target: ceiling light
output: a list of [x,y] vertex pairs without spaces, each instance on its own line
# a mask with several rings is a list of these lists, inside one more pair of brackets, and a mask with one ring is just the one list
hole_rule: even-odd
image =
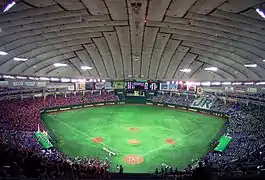
[[257,67],[257,64],[246,64],[243,66],[248,67]]
[[253,85],[255,83],[253,82],[248,82],[244,83],[244,85]]
[[81,66],[81,69],[84,70],[89,70],[93,68],[89,66],[88,66]]
[[201,82],[201,85],[204,86],[210,86],[210,82]]
[[46,81],[51,80],[49,78],[45,77],[41,77],[38,79]]
[[25,58],[20,58],[14,57],[13,60],[18,61],[27,61],[29,59]]
[[104,80],[102,80],[102,82],[107,82]]
[[7,55],[9,53],[3,52],[5,51],[0,51],[0,55],[3,56]]
[[54,66],[57,67],[66,67],[67,65],[68,64],[60,63],[54,63]]
[[191,69],[182,69],[179,71],[183,72],[187,72],[185,73],[191,72]]
[[86,79],[78,79],[78,82],[86,82]]
[[71,79],[71,82],[76,83],[74,82],[78,82],[78,80],[76,79]]
[[27,79],[27,77],[20,76],[16,76],[17,79]]
[[219,82],[212,82],[211,85],[217,85],[217,86],[222,84]]
[[61,79],[57,78],[52,78],[49,80],[54,81],[59,81]]
[[223,82],[222,85],[231,85],[231,82]]
[[35,77],[29,77],[30,80],[39,80],[39,78]]
[[256,11],[261,17],[265,19],[265,14],[264,13],[261,9],[257,8]]
[[232,85],[241,85],[243,83],[239,82],[236,82],[232,83]]
[[257,85],[265,85],[265,82],[259,82],[257,83],[255,84]]
[[219,69],[216,67],[207,67],[209,68],[204,68],[205,70],[210,71],[217,71]]
[[61,78],[61,82],[70,82],[71,80],[67,78]]
[[201,82],[194,82],[195,87],[196,86],[200,86],[201,84]]
[[3,12],[6,12],[12,8],[16,3],[14,0],[13,2],[9,3],[5,8]]
[[14,76],[4,75],[3,74],[3,78],[14,79],[15,77]]

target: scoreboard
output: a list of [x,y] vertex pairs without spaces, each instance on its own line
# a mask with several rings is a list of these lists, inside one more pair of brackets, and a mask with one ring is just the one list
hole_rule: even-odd
[[159,90],[159,83],[153,82],[148,82],[132,81],[127,81],[126,84],[126,89],[133,90]]

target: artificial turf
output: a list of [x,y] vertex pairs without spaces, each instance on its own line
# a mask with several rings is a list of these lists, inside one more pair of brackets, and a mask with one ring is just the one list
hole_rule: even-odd
[[191,161],[199,158],[206,154],[209,149],[209,144],[216,136],[225,123],[224,119],[197,113],[173,109],[163,108],[154,106],[136,105],[118,105],[114,106],[107,106],[88,108],[49,114],[44,115],[44,123],[47,129],[53,133],[57,141],[57,147],[66,154],[72,156],[86,156],[97,157],[104,159],[108,154],[102,149],[104,147],[118,154],[111,157],[112,164],[111,171],[116,171],[116,165],[121,163],[124,167],[124,172],[152,172],[163,163],[182,169],[186,167]]

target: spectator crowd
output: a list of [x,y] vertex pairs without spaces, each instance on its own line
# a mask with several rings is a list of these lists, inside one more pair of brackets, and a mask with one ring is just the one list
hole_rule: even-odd
[[44,151],[34,137],[34,135],[40,123],[41,126],[40,117],[40,109],[45,107],[62,106],[97,102],[116,101],[120,99],[112,92],[104,91],[100,93],[99,92],[80,94],[54,95],[47,96],[46,98],[42,97],[26,99],[23,100],[19,99],[5,100],[1,101],[0,114],[0,177],[5,178],[21,178],[19,177],[42,178],[47,179],[52,178],[63,177],[74,178],[78,177],[87,178],[92,175],[101,176],[99,177],[106,176],[109,170],[109,166],[108,162],[95,158],[84,157],[80,158],[79,157],[73,158],[67,157],[63,154],[55,149]]
[[[39,110],[44,107],[62,106],[95,102],[114,101],[118,101],[119,97],[112,92],[103,91],[102,93],[95,92],[93,93],[84,93],[57,95],[53,94],[45,97],[38,97],[20,100],[22,99],[1,100],[0,115],[0,177],[7,178],[18,178],[23,177],[42,178],[46,179],[59,177],[78,178],[88,178],[91,176],[107,176],[110,164],[105,160],[101,160],[95,157],[70,158],[55,149],[43,151],[39,144],[33,136],[39,124],[41,124]],[[265,152],[264,148],[265,142],[265,124],[264,117],[265,107],[251,102],[247,103],[231,101],[226,102],[216,96],[216,100],[210,109],[229,114],[229,121],[227,125],[227,134],[234,139],[224,153],[211,152],[207,153],[196,166],[199,168],[193,172],[196,174],[200,168],[206,167],[220,174],[224,173],[233,172],[247,173],[250,168],[256,171],[263,168],[265,161]],[[158,94],[152,98],[153,102],[167,103],[185,106],[189,106],[196,99],[196,95],[168,94]],[[167,168],[161,167],[162,174],[179,174],[178,169]],[[192,165],[186,168],[185,174],[190,173]],[[256,97],[251,94],[251,98]],[[157,169],[156,173],[160,174]],[[259,93],[258,97],[262,96]]]
[[[221,98],[216,97],[216,101],[214,103],[211,107],[212,110],[225,113],[229,115],[229,120],[227,124],[227,128],[226,132],[228,136],[232,137],[233,141],[226,150],[227,151],[221,153],[210,151],[206,156],[201,159],[202,162],[206,162],[217,172],[222,172],[227,174],[229,172],[237,172],[244,173],[248,170],[252,170],[256,172],[260,169],[264,167],[265,163],[265,119],[264,114],[265,110],[265,106],[263,106],[254,102],[250,101],[247,104],[246,101],[225,101]],[[153,98],[153,101],[156,102],[166,103],[178,105],[190,106],[195,99],[193,95],[187,96],[164,94],[159,94]],[[248,99],[256,99],[255,97],[259,98],[265,96],[257,93],[257,97],[252,93],[250,98],[249,96]]]

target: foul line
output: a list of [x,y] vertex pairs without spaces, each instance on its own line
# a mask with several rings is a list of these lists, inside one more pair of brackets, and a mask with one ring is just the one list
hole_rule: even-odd
[[[52,116],[49,116],[52,118],[56,120],[60,123],[68,127],[81,134],[87,137],[87,139],[90,139],[90,141],[93,137],[88,136],[87,134],[73,127],[68,124],[63,122],[58,118],[56,118]],[[116,149],[109,146],[102,142],[98,143],[101,144],[109,148],[110,149],[114,150],[119,154],[124,154],[125,156],[125,154],[121,152]]]
[[[171,146],[173,145],[165,144],[162,146],[160,146],[160,147],[149,151],[143,154],[142,156],[145,156],[150,154],[161,150],[166,148],[170,146]],[[199,127],[198,129],[188,134],[181,137],[181,139],[185,139],[189,136],[195,133],[200,130],[201,130]]]

